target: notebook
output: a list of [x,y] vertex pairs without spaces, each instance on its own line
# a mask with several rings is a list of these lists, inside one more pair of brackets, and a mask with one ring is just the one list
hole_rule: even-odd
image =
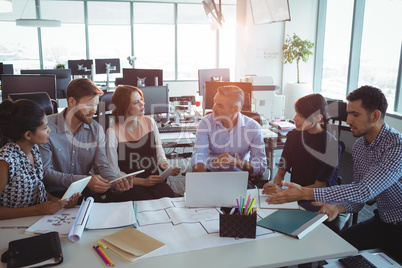
[[236,199],[242,195],[246,196],[247,192],[248,172],[208,172],[190,173],[190,172],[186,174],[185,189],[185,203],[187,207],[233,207],[237,206]]

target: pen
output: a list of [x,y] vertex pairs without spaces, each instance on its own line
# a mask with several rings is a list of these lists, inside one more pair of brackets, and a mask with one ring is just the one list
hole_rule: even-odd
[[238,208],[239,214],[240,212],[240,207],[238,198],[236,198],[236,200]]
[[111,260],[101,248],[102,247],[97,246],[99,247],[97,247],[107,260],[111,266],[114,266],[114,264]]
[[101,252],[100,252],[98,247],[93,246],[93,248],[105,263],[106,265],[110,266],[110,264],[102,254]]
[[235,207],[233,207],[230,212],[230,216],[231,215],[234,213],[235,209]]

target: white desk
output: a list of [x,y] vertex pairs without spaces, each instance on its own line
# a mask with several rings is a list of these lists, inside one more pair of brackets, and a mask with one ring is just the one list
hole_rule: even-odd
[[[322,224],[300,240],[284,235],[242,243],[181,253],[141,259],[133,263],[129,262],[109,251],[108,252],[109,257],[113,260],[117,267],[136,267],[140,268],[159,267],[172,267],[176,268],[183,267],[201,268],[208,267],[275,267],[292,265],[357,254],[357,250],[324,225]],[[64,261],[60,266],[67,267],[104,267],[105,265],[92,248],[101,237],[116,232],[116,229],[112,230],[90,231],[84,232],[81,241],[77,243],[72,243],[66,238],[61,238]],[[23,229],[0,229],[0,255],[7,250],[9,241],[29,237],[30,235],[25,234]],[[23,218],[22,221],[28,226],[42,217],[38,217],[33,217]],[[0,226],[5,226],[4,222],[0,222]],[[1,267],[6,267],[6,264],[1,263]],[[21,222],[21,219],[12,221]]]

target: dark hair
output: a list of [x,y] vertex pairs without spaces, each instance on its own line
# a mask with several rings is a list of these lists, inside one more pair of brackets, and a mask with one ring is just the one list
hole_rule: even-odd
[[350,102],[358,100],[362,100],[362,106],[369,114],[375,110],[379,110],[381,114],[381,119],[383,120],[385,116],[388,105],[385,95],[383,94],[381,90],[372,86],[366,85],[360,87],[352,92],[347,96],[347,100]]
[[329,119],[329,117],[326,111],[328,105],[325,99],[322,95],[317,93],[313,93],[300,98],[295,102],[295,109],[302,117],[306,119],[317,112],[323,116],[322,121],[323,123],[324,121],[324,128]]
[[79,78],[71,81],[70,82],[67,87],[66,91],[67,99],[72,96],[78,103],[81,98],[89,96],[95,97],[97,95],[101,95],[105,94],[89,79],[85,78]]
[[244,104],[244,101],[245,97],[244,92],[240,87],[231,85],[227,85],[229,86],[222,86],[217,89],[217,93],[218,92],[224,96],[230,97],[233,101],[234,105],[241,105],[239,106],[240,110],[241,110]]
[[119,116],[125,116],[128,110],[131,103],[131,99],[132,95],[134,92],[138,92],[144,102],[143,93],[139,88],[129,85],[121,85],[119,86],[118,86],[113,94],[112,99],[112,103],[114,104],[115,108],[112,113],[112,117],[113,116],[116,123],[119,122],[118,119]]
[[13,141],[17,141],[21,139],[26,131],[30,131],[34,133],[39,126],[43,124],[43,119],[45,116],[45,112],[41,106],[37,103],[31,100],[25,99],[21,99],[14,102],[10,100],[4,100],[0,105],[0,127],[2,139],[2,143],[6,143],[4,138],[7,138]]

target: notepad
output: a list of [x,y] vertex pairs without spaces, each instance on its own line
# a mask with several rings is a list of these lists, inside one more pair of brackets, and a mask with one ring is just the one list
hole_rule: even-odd
[[301,239],[307,234],[328,218],[326,214],[320,214],[304,210],[278,210],[261,220],[257,222],[257,225],[269,229],[286,234],[295,238]]
[[262,194],[263,189],[259,189],[258,195],[259,199],[259,206],[260,208],[275,209],[299,209],[299,205],[298,205],[297,201],[281,204],[268,204],[265,200],[271,195],[268,195]]
[[99,241],[101,245],[113,251],[121,256],[127,260],[132,262],[140,258],[153,251],[165,246],[165,244],[142,232],[132,227],[129,227],[110,235],[104,237]]

